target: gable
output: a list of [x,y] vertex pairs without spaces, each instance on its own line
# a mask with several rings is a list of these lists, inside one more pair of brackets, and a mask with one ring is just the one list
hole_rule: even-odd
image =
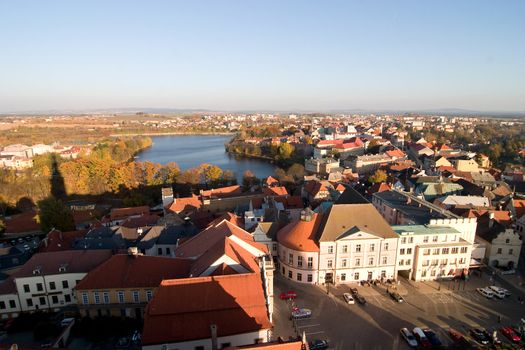
[[354,227],[349,230],[341,234],[340,236],[336,238],[336,241],[349,241],[356,240],[375,239],[379,239],[381,238],[377,236],[362,229],[358,227]]

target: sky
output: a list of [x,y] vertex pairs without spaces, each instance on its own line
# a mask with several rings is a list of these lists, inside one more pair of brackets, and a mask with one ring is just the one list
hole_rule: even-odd
[[235,110],[311,110],[369,109],[414,110],[449,108],[459,108],[483,111],[525,111],[525,1],[446,0],[432,1],[349,1],[266,0],[154,1],[108,1],[0,0],[0,112],[72,109],[131,108],[161,108]]

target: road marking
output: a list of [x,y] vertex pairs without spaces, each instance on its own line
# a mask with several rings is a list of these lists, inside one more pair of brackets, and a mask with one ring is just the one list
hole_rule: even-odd
[[319,331],[315,332],[305,332],[306,335],[312,335],[326,333],[323,331]]
[[314,324],[310,325],[299,326],[296,328],[302,328],[313,327],[320,326],[320,324]]

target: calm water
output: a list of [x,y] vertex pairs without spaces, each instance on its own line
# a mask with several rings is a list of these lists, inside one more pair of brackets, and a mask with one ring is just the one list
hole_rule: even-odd
[[222,170],[230,170],[234,172],[240,184],[241,183],[243,174],[246,170],[252,171],[257,177],[262,178],[274,174],[274,165],[264,161],[255,159],[239,158],[232,156],[225,152],[224,144],[230,140],[232,136],[216,135],[201,135],[185,136],[158,136],[152,137],[153,145],[152,147],[138,154],[138,161],[147,161],[165,164],[172,162],[176,162],[179,166],[181,170],[196,167],[203,163],[208,163],[219,166]]

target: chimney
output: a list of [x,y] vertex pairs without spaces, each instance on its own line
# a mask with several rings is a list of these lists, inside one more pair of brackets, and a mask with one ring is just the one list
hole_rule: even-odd
[[138,248],[136,247],[129,247],[128,250],[128,254],[131,258],[132,257],[136,258],[138,255]]
[[492,228],[494,224],[494,219],[495,217],[494,212],[489,212],[489,228]]
[[218,344],[217,331],[217,327],[215,324],[211,324],[210,326],[211,334],[211,340],[212,350],[218,350]]

